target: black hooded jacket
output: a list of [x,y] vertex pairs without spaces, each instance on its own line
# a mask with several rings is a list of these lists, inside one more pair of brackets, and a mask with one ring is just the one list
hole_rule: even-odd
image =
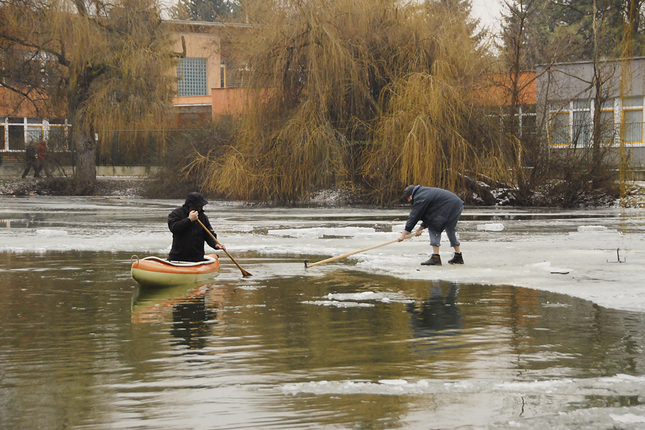
[[202,208],[207,202],[199,193],[190,193],[182,206],[172,211],[168,216],[168,226],[173,235],[173,241],[171,250],[168,259],[174,261],[188,261],[195,262],[204,260],[204,242],[208,243],[214,250],[217,244],[197,221],[192,221],[188,218],[191,207],[199,209],[199,219],[214,236],[217,237],[213,230],[208,218]]

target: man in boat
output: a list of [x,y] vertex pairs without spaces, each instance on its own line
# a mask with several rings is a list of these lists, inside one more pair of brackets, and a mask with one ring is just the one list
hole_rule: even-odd
[[425,265],[439,266],[442,264],[439,252],[440,246],[441,234],[444,229],[455,252],[453,257],[448,264],[464,264],[460,248],[460,242],[457,237],[457,223],[463,210],[464,202],[457,196],[451,192],[443,189],[430,187],[423,187],[419,185],[410,185],[404,190],[405,199],[413,205],[405,229],[397,239],[400,243],[412,231],[420,219],[422,223],[414,234],[420,236],[424,228],[428,228],[433,253],[430,259],[420,264]]
[[223,245],[217,243],[200,224],[197,220],[200,220],[205,227],[216,237],[208,218],[202,208],[208,203],[202,195],[196,192],[193,192],[188,194],[184,204],[180,207],[172,211],[168,216],[168,226],[173,235],[173,241],[171,250],[169,254],[168,260],[175,261],[183,261],[196,262],[204,260],[204,244],[205,242],[214,249],[226,249]]

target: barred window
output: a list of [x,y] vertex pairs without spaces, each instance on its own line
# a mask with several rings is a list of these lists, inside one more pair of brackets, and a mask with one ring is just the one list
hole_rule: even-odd
[[27,130],[28,137],[27,139],[28,143],[32,143],[37,144],[42,138],[43,140],[43,127],[41,126],[36,126],[28,125]]
[[592,128],[591,111],[573,111],[572,137],[573,145],[579,147],[589,146],[591,142]]
[[205,58],[182,58],[177,66],[178,88],[178,96],[182,97],[193,96],[204,96],[208,95],[207,90],[207,63]]
[[629,110],[623,110],[623,122],[625,130],[625,135],[624,139],[626,143],[643,143],[643,109],[631,109]]
[[551,122],[551,143],[554,145],[562,145],[569,144],[570,140],[569,129],[569,112],[560,112],[552,115]]

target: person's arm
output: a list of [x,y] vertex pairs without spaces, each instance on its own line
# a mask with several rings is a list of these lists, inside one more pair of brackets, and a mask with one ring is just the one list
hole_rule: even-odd
[[[204,225],[213,236],[217,239],[217,235],[214,231],[207,216],[202,212],[200,219]],[[206,232],[206,241],[209,246],[214,249],[225,249],[224,245],[219,244]]]
[[[405,240],[406,236],[410,234],[411,232],[405,229],[397,239],[398,242]],[[425,228],[423,225],[419,226],[414,234],[416,236],[418,236],[422,234],[424,228]]]
[[168,219],[168,224],[169,230],[173,233],[179,233],[184,231],[188,229],[192,222],[190,217],[183,217],[183,211],[179,210],[175,210],[169,214]]
[[[421,209],[421,205],[413,205],[413,206],[408,219],[406,223],[404,231],[401,234],[397,239],[399,242],[403,241],[408,234],[410,234],[420,219]],[[416,237],[420,235],[424,227],[422,223],[415,233]]]

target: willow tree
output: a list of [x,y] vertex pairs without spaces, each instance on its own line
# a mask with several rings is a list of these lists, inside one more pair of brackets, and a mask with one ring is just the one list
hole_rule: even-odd
[[488,143],[481,119],[473,108],[471,83],[482,73],[483,55],[478,51],[473,22],[468,19],[467,3],[443,1],[438,3],[406,2],[391,0],[249,0],[244,3],[244,15],[252,26],[230,38],[235,63],[242,65],[243,79],[249,98],[249,108],[239,120],[237,132],[225,156],[219,158],[202,156],[191,167],[206,173],[205,187],[236,198],[283,201],[306,200],[314,191],[345,186],[357,187],[372,194],[373,200],[385,202],[400,194],[403,186],[413,182],[439,186],[455,185],[455,178],[470,168],[478,170],[494,157],[495,152],[478,150]]
[[170,8],[170,13],[172,18],[181,20],[204,21],[210,22],[219,21],[228,21],[233,19],[239,15],[240,11],[240,6],[237,0],[178,0],[176,4]]
[[[70,140],[75,156],[75,188],[78,193],[91,192],[96,179],[97,134],[103,129],[135,123],[141,127],[160,122],[171,105],[173,92],[171,70],[175,54],[171,52],[167,33],[160,17],[158,5],[152,0],[3,0],[0,6],[0,46],[4,54],[5,70],[11,72],[10,81],[17,83],[9,88],[27,98],[32,94],[45,95],[51,105],[64,105],[71,126]],[[37,92],[24,90],[38,88]]]

